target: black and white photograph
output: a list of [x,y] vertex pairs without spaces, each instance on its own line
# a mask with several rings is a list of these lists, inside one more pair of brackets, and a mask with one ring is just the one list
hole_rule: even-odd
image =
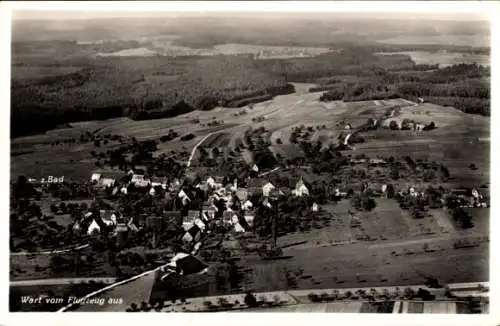
[[374,314],[490,314],[490,188],[491,44],[492,24],[490,12],[396,12],[385,2],[385,11],[286,10],[265,11],[255,2],[252,10],[187,10],[183,11],[90,10],[12,10],[10,25],[10,75],[8,88],[10,116],[9,184],[8,215],[9,263],[8,310],[12,312],[181,312],[284,312]]

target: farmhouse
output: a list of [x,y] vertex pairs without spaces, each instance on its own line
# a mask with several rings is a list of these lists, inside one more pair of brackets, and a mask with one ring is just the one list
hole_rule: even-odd
[[313,203],[312,207],[312,211],[314,212],[318,212],[319,208],[318,204],[317,203]]
[[247,189],[244,188],[240,188],[236,190],[236,195],[241,202],[243,202],[247,201],[249,193]]
[[347,197],[349,193],[350,189],[346,187],[342,187],[340,188],[336,188],[335,191],[335,196],[338,197]]
[[249,210],[253,208],[253,205],[251,201],[250,200],[246,200],[241,206],[242,206],[242,210]]
[[87,230],[87,234],[90,235],[95,234],[100,232],[100,228],[95,219],[93,219]]
[[244,219],[251,228],[253,225],[254,220],[255,216],[253,212],[251,211],[246,211],[244,215]]
[[136,186],[141,186],[145,183],[146,179],[145,180],[144,175],[134,174],[133,173],[130,183],[134,184]]
[[194,224],[196,219],[199,218],[200,214],[200,212],[195,210],[188,210],[187,215],[183,217],[183,221],[182,224],[184,229],[187,230],[191,228]]
[[77,221],[73,224],[72,230],[73,228],[73,231],[80,231],[81,229],[80,223]]
[[101,174],[99,173],[93,173],[91,176],[91,181],[92,183],[97,182],[98,182],[101,177]]
[[245,232],[245,228],[239,223],[239,221],[235,223],[234,224],[234,231],[237,233],[243,233]]
[[100,217],[105,224],[109,226],[112,226],[117,224],[117,215],[111,210],[100,210]]
[[115,182],[115,179],[111,178],[103,178],[101,177],[98,182],[98,184],[100,187],[107,188],[114,186]]
[[124,223],[119,223],[116,225],[115,232],[119,233],[123,233],[128,232],[129,229],[128,228],[126,224]]
[[201,229],[195,224],[190,228],[188,229],[182,238],[182,241],[187,243],[198,242],[201,237]]
[[350,163],[355,164],[363,164],[367,162],[368,161],[364,158],[354,158],[350,160]]
[[292,192],[293,195],[297,197],[307,196],[309,195],[309,191],[307,187],[306,187],[302,178],[302,176],[299,181],[297,183],[295,188]]
[[179,179],[175,179],[170,183],[169,187],[169,191],[174,192],[179,191],[181,187],[181,183],[180,183]]
[[232,222],[233,216],[237,215],[232,211],[224,211],[223,214],[222,218],[223,224],[227,226],[228,225],[232,225]]
[[267,182],[262,188],[262,193],[264,197],[266,197],[270,196],[272,190],[276,188],[275,187],[271,182]]
[[162,187],[163,189],[167,189],[167,186],[168,182],[167,178],[161,177],[152,177],[151,180],[151,186],[154,187]]
[[387,161],[385,159],[379,158],[373,158],[369,160],[369,163],[372,165],[383,165],[387,164]]
[[215,218],[215,214],[218,210],[217,209],[214,205],[206,204],[204,204],[202,208],[202,217],[208,220],[211,220]]
[[187,203],[191,201],[191,200],[185,192],[181,189],[179,193],[178,192],[178,196],[182,201],[182,203],[184,206],[188,204]]
[[215,179],[211,177],[208,177],[206,181],[206,185],[212,188],[216,187],[215,186]]

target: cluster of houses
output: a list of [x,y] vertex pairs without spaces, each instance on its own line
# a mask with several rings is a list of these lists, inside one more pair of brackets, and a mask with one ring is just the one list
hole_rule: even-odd
[[453,189],[451,192],[458,207],[467,208],[485,208],[489,207],[490,203],[489,204],[489,199],[486,195],[482,193],[476,188],[461,188],[459,189]]
[[[237,233],[243,233],[253,226],[255,216],[254,209],[257,203],[253,203],[250,199],[250,195],[258,192],[262,193],[263,205],[272,208],[272,199],[282,196],[286,193],[296,197],[302,197],[309,196],[310,192],[302,178],[298,180],[294,189],[290,192],[286,189],[279,189],[269,181],[261,187],[252,187],[248,188],[238,187],[238,180],[224,185],[224,177],[209,177],[195,186],[196,189],[204,193],[205,201],[200,210],[187,210],[184,216],[179,216],[182,221],[182,227],[184,231],[183,242],[188,243],[198,243],[204,232],[211,232],[212,228],[222,227],[232,230]],[[132,170],[128,174],[127,182],[122,182],[110,177],[106,177],[104,173],[94,173],[91,177],[91,184],[100,189],[113,189],[111,194],[127,196],[130,184],[137,188],[143,188],[146,195],[155,196],[159,186],[165,191],[165,195],[171,198],[174,194],[183,206],[188,207],[192,199],[189,192],[184,190],[179,180],[175,179],[170,182],[165,178],[149,178]],[[132,218],[126,219],[117,212],[113,211],[101,210],[98,218],[91,212],[87,213],[80,221],[76,221],[73,228],[78,231],[85,232],[90,235],[100,232],[103,227],[113,228],[113,233],[136,232],[142,227]],[[181,214],[180,210],[173,212],[163,212],[168,215]],[[310,210],[318,211],[319,207],[315,202]]]
[[384,127],[388,128],[392,127],[390,125],[393,121],[396,123],[398,131],[399,130],[406,130],[419,131],[423,131],[427,129],[428,125],[418,122],[407,119],[397,120],[389,120],[389,119],[384,121]]
[[[127,196],[131,184],[136,188],[142,188],[145,195],[156,196],[158,191],[162,188],[167,198],[177,197],[182,206],[187,208],[181,216],[180,210],[168,213],[173,216],[178,213],[184,233],[182,240],[186,243],[198,243],[204,232],[211,232],[212,228],[222,227],[232,230],[237,233],[244,233],[253,226],[255,215],[254,208],[260,204],[273,208],[272,200],[282,196],[305,197],[310,195],[310,191],[301,177],[296,184],[294,189],[279,189],[269,181],[260,187],[238,187],[238,180],[224,184],[224,177],[210,177],[194,186],[197,190],[203,193],[204,202],[200,209],[192,210],[187,209],[192,201],[192,192],[185,190],[178,178],[170,181],[166,178],[148,177],[138,169],[128,171],[128,177],[120,180],[107,176],[103,173],[94,173],[91,177],[91,182],[96,188],[112,190],[113,195]],[[87,213],[81,220],[74,223],[74,229],[89,234],[99,233],[103,227],[114,229],[114,234],[128,232],[137,232],[141,227],[133,217],[125,218],[115,211],[100,210],[99,219],[91,212]],[[454,191],[461,207],[488,207],[487,199],[476,188],[466,191]],[[393,185],[381,183],[369,184],[361,184],[361,192],[369,190],[373,196],[387,196],[389,192],[395,194]],[[406,190],[397,192],[401,196],[409,196],[417,198],[425,198],[426,193],[417,191],[414,187],[410,187]],[[362,158],[350,160],[354,163],[387,164],[384,159],[370,159]],[[354,192],[347,187],[340,187],[335,189],[336,197],[343,198]],[[262,203],[254,203],[250,198],[257,192],[261,193]],[[316,212],[320,209],[318,203],[313,203],[311,211]]]

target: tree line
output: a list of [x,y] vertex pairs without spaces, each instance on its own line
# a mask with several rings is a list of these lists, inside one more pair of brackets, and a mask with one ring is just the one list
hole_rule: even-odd
[[381,100],[401,97],[416,101],[419,97],[423,97],[426,101],[445,106],[453,106],[464,112],[490,116],[490,85],[483,78],[489,77],[489,70],[476,64],[461,64],[426,73],[420,76],[412,75],[408,79],[405,72],[395,73],[382,72],[374,74],[370,81],[363,80],[358,82],[352,81],[345,83],[336,83],[332,85],[321,87],[329,90],[320,97],[320,101],[336,101],[340,100],[347,101]]

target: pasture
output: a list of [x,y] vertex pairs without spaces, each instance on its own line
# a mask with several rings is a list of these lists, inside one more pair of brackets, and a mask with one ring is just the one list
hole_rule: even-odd
[[[432,275],[443,283],[475,281],[480,280],[484,281],[488,280],[488,248],[486,244],[479,247],[455,250],[452,246],[452,241],[445,239],[438,243],[439,250],[432,252],[424,252],[421,244],[414,245],[410,244],[394,247],[389,245],[385,247],[371,247],[364,244],[356,244],[307,248],[296,248],[292,247],[284,250],[284,255],[292,258],[273,261],[264,261],[255,256],[242,257],[241,263],[244,268],[251,269],[249,287],[257,291],[275,290],[280,289],[284,290],[293,286],[299,289],[364,287],[388,285],[400,286],[422,284],[426,282],[426,276]],[[289,275],[287,281],[287,271]],[[393,252],[397,253],[396,257]]]

